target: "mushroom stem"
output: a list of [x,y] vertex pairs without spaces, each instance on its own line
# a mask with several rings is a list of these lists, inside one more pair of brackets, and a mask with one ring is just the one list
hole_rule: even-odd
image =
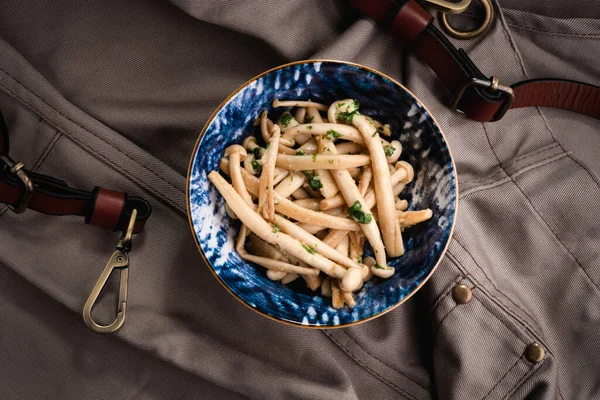
[[384,151],[376,128],[368,122],[364,116],[360,115],[355,115],[352,122],[358,129],[362,135],[371,157],[375,192],[381,232],[388,256],[395,257],[402,255],[404,252],[400,228],[395,219],[386,217],[395,213],[395,199],[393,193],[393,187]]
[[266,220],[272,221],[275,213],[274,198],[274,182],[273,184],[275,165],[277,160],[280,135],[280,130],[278,126],[274,125],[272,130],[270,143],[269,147],[263,156],[264,160],[260,181],[258,196],[258,209],[262,214]]
[[286,107],[306,107],[306,108],[310,107],[315,108],[320,111],[327,111],[328,106],[323,104],[310,101],[292,100],[281,100],[275,99],[272,103],[273,108]]
[[341,136],[338,138],[361,144],[365,142],[356,128],[351,126],[331,123],[310,123],[306,124],[300,124],[286,131],[282,136],[281,143],[287,146],[294,146],[296,141],[295,140],[296,135],[302,134],[317,135],[322,135],[333,134],[329,131],[334,131]]
[[321,169],[336,170],[345,169],[367,165],[371,162],[368,155],[341,155],[324,153],[326,154],[301,155],[303,156],[278,154],[276,162],[276,166],[290,170],[308,170]]

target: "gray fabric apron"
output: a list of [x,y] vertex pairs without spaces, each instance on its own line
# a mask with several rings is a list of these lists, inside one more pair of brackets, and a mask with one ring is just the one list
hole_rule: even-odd
[[[250,1],[122,0],[103,2],[13,0],[0,3],[0,106],[11,129],[12,155],[34,170],[61,178],[74,186],[89,189],[99,185],[149,197],[155,210],[145,233],[135,238],[131,261],[128,317],[124,328],[115,335],[95,335],[81,321],[81,308],[116,243],[116,236],[69,217],[49,217],[31,211],[18,216],[0,206],[0,399],[504,399],[600,399],[600,286],[600,121],[563,111],[531,108],[512,111],[499,123],[474,123],[445,108],[441,85],[427,67],[411,57],[403,69],[401,50],[369,20],[361,18],[343,1]],[[215,107],[240,84],[264,70],[289,61],[314,57],[340,59],[364,64],[400,79],[431,109],[448,138],[457,163],[460,180],[459,218],[448,254],[428,284],[404,305],[374,321],[338,331],[305,330],[280,324],[259,316],[232,298],[209,273],[196,248],[186,219],[185,176],[190,154],[199,131]],[[491,30],[481,38],[461,43],[485,74],[498,76],[507,84],[527,78],[558,77],[600,84],[600,3],[592,0],[537,2],[503,0]],[[103,297],[97,309],[98,320],[111,320],[117,295],[115,290]],[[474,288],[471,302],[457,305],[451,295],[457,282]],[[545,360],[532,363],[523,353],[533,341],[545,348]]]

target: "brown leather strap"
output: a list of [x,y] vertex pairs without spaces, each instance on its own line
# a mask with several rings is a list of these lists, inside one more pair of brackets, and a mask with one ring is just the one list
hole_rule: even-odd
[[[85,217],[86,223],[102,227],[113,231],[120,230],[124,232],[127,228],[133,210],[137,208],[138,212],[134,229],[135,233],[141,232],[152,212],[150,204],[145,200],[139,197],[129,196],[125,193],[99,188],[95,188],[92,192],[70,188],[65,182],[55,178],[22,169],[22,171],[33,184],[33,191],[28,201],[27,208],[51,215],[73,215]],[[26,187],[16,174],[9,169],[15,164],[8,156],[9,143],[8,138],[8,132],[5,122],[0,112],[0,202],[16,208],[22,203],[28,192]]]
[[510,109],[517,108],[535,106],[556,108],[568,110],[587,115],[595,118],[600,119],[600,87],[573,81],[549,79],[540,79],[520,82],[512,86],[515,94],[515,100]]
[[89,219],[90,224],[113,230],[118,226],[125,204],[126,196],[123,192],[117,192],[101,188],[97,188],[96,202],[94,202],[93,211]]
[[[413,0],[351,0],[352,4],[377,21],[386,31],[403,45],[410,46],[413,52],[428,64],[444,84],[456,101],[455,108],[464,112],[467,117],[475,121],[486,122],[500,119],[508,109],[531,106],[560,108],[600,118],[600,87],[579,82],[551,79],[527,81],[516,83],[510,88],[502,85],[499,90],[491,90],[492,80],[486,77],[474,64],[462,49],[457,49],[432,23],[433,17]],[[514,93],[514,101],[510,93]]]
[[414,41],[426,28],[433,19],[433,17],[414,2],[408,2],[403,5],[388,27],[387,32],[392,36],[401,40],[403,44],[408,44]]

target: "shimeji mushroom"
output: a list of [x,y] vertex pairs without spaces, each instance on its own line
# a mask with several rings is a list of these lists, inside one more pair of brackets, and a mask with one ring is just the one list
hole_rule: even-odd
[[241,174],[240,161],[245,160],[248,155],[245,148],[239,145],[233,145],[226,148],[224,156],[229,157],[229,170],[231,179],[234,187],[240,196],[249,204],[253,204],[252,198],[246,189],[243,178]]
[[361,195],[365,196],[371,182],[372,176],[372,171],[371,167],[367,165],[363,168],[363,172],[360,178],[358,186],[358,189],[361,194]]
[[267,270],[266,274],[269,279],[275,281],[279,281],[286,277],[288,275],[286,272],[280,271],[271,270]]
[[298,274],[289,274],[280,281],[284,284],[292,283],[291,282],[299,278],[301,276]]
[[319,199],[308,198],[303,199],[295,200],[294,202],[297,206],[309,209],[313,211],[320,211],[319,203]]
[[371,162],[373,173],[373,181],[374,185],[382,237],[385,244],[387,255],[391,257],[396,257],[404,254],[400,227],[395,219],[385,217],[395,213],[395,199],[386,158],[377,129],[367,121],[365,117],[361,115],[355,115],[352,120],[353,124],[361,133],[371,156]]
[[311,197],[306,191],[301,188],[293,192],[292,195],[293,198],[298,200],[311,198]]
[[290,129],[283,134],[281,139],[281,143],[287,146],[294,146],[296,142],[295,137],[301,134],[306,134],[316,136],[324,136],[328,134],[331,135],[330,131],[334,131],[341,136],[338,137],[351,142],[359,143],[364,143],[362,136],[360,134],[356,128],[351,126],[332,123],[310,123],[306,124],[300,124]]
[[305,121],[306,113],[306,108],[304,107],[298,107],[295,112],[294,117],[298,122],[302,123]]
[[330,297],[332,296],[331,283],[331,278],[329,277],[325,277],[323,280],[321,287],[321,295],[326,297]]
[[322,104],[310,101],[294,100],[283,100],[275,99],[272,103],[273,108],[286,107],[303,107],[307,108],[310,107],[315,108],[320,111],[327,111],[328,108],[327,105]]
[[358,112],[358,104],[355,100],[351,99],[346,99],[337,101],[331,104],[328,109],[328,119],[330,123],[334,124],[343,119],[339,116],[350,115],[353,113]]
[[331,279],[332,305],[334,309],[338,309],[343,307],[344,305],[344,299],[343,294],[336,279]]
[[433,214],[431,209],[423,209],[425,210],[411,211],[397,211],[397,215],[398,221],[401,227],[404,228],[423,222],[432,218]]
[[371,162],[368,155],[343,155],[324,153],[319,154],[307,155],[298,156],[296,155],[289,155],[281,154],[277,155],[276,165],[281,168],[284,168],[290,170],[299,170],[301,171],[319,169],[337,170],[363,166],[367,165]]
[[268,115],[266,110],[261,113],[260,122],[261,134],[265,143],[270,143],[270,140],[272,132],[272,127],[274,126],[273,122],[268,118]]
[[338,155],[339,154],[360,154],[365,152],[366,150],[364,146],[357,143],[349,142],[343,142],[341,143],[336,143],[336,147]]
[[277,151],[279,143],[280,134],[280,130],[278,126],[274,125],[271,131],[271,138],[270,145],[263,157],[264,159],[262,171],[260,178],[260,182],[258,196],[258,211],[269,221],[273,219],[275,214],[274,197],[274,189],[273,185],[275,165],[278,155]]
[[404,211],[408,208],[408,204],[407,200],[403,199],[397,199],[395,204],[396,210],[400,211]]
[[280,117],[278,121],[277,120],[277,124],[280,128],[282,132],[285,132],[290,129],[294,128],[294,127],[299,125],[299,122],[293,117],[289,111],[285,111]]
[[283,179],[275,188],[275,192],[281,196],[286,198],[292,195],[297,189],[301,188],[306,181],[305,175],[293,172]]

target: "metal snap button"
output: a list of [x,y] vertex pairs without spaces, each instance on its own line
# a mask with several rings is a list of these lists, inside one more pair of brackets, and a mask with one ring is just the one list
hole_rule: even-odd
[[459,284],[454,287],[452,294],[452,296],[454,300],[457,304],[464,304],[469,303],[472,297],[472,289],[467,286],[463,284]]
[[528,361],[535,363],[537,363],[541,361],[545,358],[545,351],[543,347],[537,343],[531,343],[526,347],[525,352],[525,356]]

